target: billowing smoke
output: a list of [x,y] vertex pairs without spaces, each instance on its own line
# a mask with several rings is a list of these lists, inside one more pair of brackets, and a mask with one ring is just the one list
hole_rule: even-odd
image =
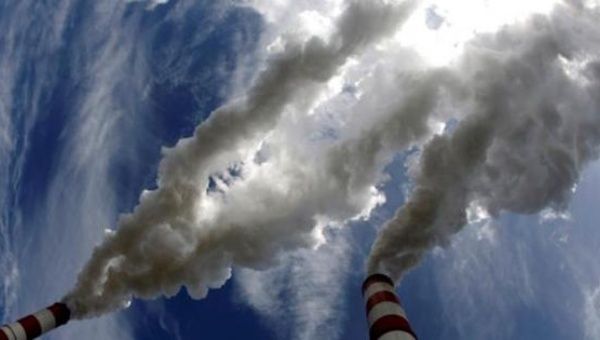
[[398,280],[410,268],[419,262],[430,248],[447,244],[450,238],[467,224],[467,209],[476,208],[495,216],[504,211],[527,214],[538,213],[542,208],[565,209],[584,165],[597,157],[600,143],[600,28],[597,24],[600,14],[595,6],[588,7],[581,2],[572,1],[568,4],[558,6],[550,16],[535,17],[525,23],[506,28],[495,34],[480,37],[471,43],[459,66],[451,71],[459,81],[450,85],[467,96],[450,99],[460,102],[461,113],[448,124],[445,133],[433,137],[423,148],[413,175],[413,188],[409,199],[386,224],[374,244],[368,266],[370,272],[386,272]]
[[[563,209],[585,163],[595,158],[600,140],[600,78],[598,10],[575,0],[561,6],[548,16],[540,16],[471,41],[459,62],[443,68],[427,68],[414,61],[414,55],[402,47],[391,56],[372,46],[395,33],[413,8],[414,2],[372,1],[351,1],[335,22],[330,36],[282,43],[280,52],[270,58],[244,97],[219,108],[196,131],[194,136],[165,151],[159,170],[158,189],[143,193],[134,212],[121,218],[114,232],[97,249],[82,272],[75,288],[64,298],[77,318],[90,317],[122,307],[133,297],[145,298],[176,294],[183,284],[193,297],[204,297],[210,288],[218,288],[231,276],[231,267],[270,268],[282,253],[323,243],[322,228],[365,216],[384,199],[377,188],[385,179],[385,168],[398,153],[408,150],[420,150],[419,162],[411,168],[413,189],[407,204],[385,225],[374,246],[369,262],[369,271],[382,271],[399,279],[405,271],[415,265],[430,248],[444,244],[467,223],[467,210],[474,207],[495,216],[503,211],[532,214],[546,207]],[[323,89],[364,53],[370,54],[375,66],[356,83],[343,91],[354,98],[332,130],[319,131],[318,115],[308,114],[322,98]],[[444,132],[437,128],[441,122],[447,122]]]
[[[259,161],[265,154],[283,164],[288,154],[275,150],[262,150],[252,159],[247,159],[279,122],[282,115],[308,107],[316,98],[321,87],[339,72],[349,59],[360,53],[363,49],[396,30],[413,6],[411,1],[397,3],[382,1],[351,1],[336,22],[334,31],[327,39],[313,38],[305,42],[287,42],[280,53],[271,58],[244,98],[216,110],[207,121],[198,127],[192,138],[181,140],[174,148],[166,150],[159,171],[158,189],[143,193],[133,213],[121,217],[116,230],[95,251],[80,275],[77,285],[65,298],[76,318],[90,317],[122,307],[133,297],[155,297],[161,294],[174,295],[183,284],[192,296],[203,297],[209,288],[219,287],[229,278],[232,265],[261,269],[270,266],[280,252],[315,245],[315,229],[323,223],[319,217],[333,215],[342,219],[359,215],[376,195],[369,191],[367,196],[350,193],[347,198],[339,194],[344,188],[328,180],[328,173],[318,174],[320,167],[306,166],[278,166],[277,162]],[[278,182],[273,178],[278,172],[284,180]],[[258,165],[249,169],[244,162]],[[237,180],[241,183],[227,186]]]

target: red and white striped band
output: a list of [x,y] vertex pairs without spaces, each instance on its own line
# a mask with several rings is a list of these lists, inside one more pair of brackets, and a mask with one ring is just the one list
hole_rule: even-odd
[[365,302],[370,334],[370,340],[416,340],[417,338],[409,323],[405,313],[395,292],[394,283],[388,276],[381,274],[373,274],[366,279],[362,287],[363,294]]
[[0,330],[0,340],[28,340],[33,339],[68,322],[70,318],[70,311],[66,305],[61,303],[57,303],[34,314],[25,317],[12,324],[3,326]]

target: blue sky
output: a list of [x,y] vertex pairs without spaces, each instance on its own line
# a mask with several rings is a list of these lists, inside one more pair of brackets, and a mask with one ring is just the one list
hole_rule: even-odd
[[[132,210],[142,189],[154,187],[161,149],[192,133],[195,126],[232,95],[242,92],[259,70],[272,40],[293,12],[313,8],[323,14],[337,2],[256,2],[255,6],[233,6],[230,1],[173,1],[153,7],[146,2],[61,0],[47,1],[0,2],[0,117],[0,268],[1,274],[0,314],[5,322],[59,300],[75,282],[77,274],[108,228],[113,228],[120,213]],[[596,339],[600,337],[600,271],[596,260],[600,242],[597,201],[600,190],[600,164],[591,164],[584,172],[567,213],[557,215],[551,211],[529,216],[506,214],[472,223],[443,248],[435,248],[419,267],[409,273],[398,290],[415,330],[422,339]],[[280,257],[277,265],[264,271],[235,267],[232,279],[202,300],[192,300],[184,290],[172,298],[148,301],[134,300],[130,308],[96,319],[75,322],[49,335],[47,339],[366,339],[367,331],[359,288],[364,274],[364,263],[378,228],[404,200],[410,187],[405,162],[415,151],[401,154],[386,168],[390,178],[379,186],[388,199],[365,220],[355,221],[342,228],[334,227],[325,232],[327,243],[317,249],[303,249]],[[348,105],[341,98],[335,109]]]

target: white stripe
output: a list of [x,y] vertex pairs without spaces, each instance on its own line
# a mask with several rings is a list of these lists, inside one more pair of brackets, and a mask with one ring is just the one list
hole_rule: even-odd
[[33,315],[38,321],[41,327],[42,333],[46,333],[46,332],[55,328],[56,328],[56,325],[55,318],[51,311],[47,309],[45,309],[38,312]]
[[385,334],[378,339],[376,340],[415,340],[415,338],[409,333],[408,333],[401,331],[392,331],[394,332],[389,332]]
[[388,315],[397,315],[401,316],[406,319],[406,313],[399,304],[393,302],[389,302],[385,301],[387,302],[382,302],[374,306],[371,310],[368,315],[368,321],[369,325],[371,325],[381,318]]
[[16,336],[15,340],[27,340],[27,336],[25,331],[23,327],[17,322],[10,325],[9,326],[14,333],[15,337]]
[[16,339],[13,334],[13,333],[9,328],[8,326],[5,326],[1,328],[1,329],[8,338],[10,340],[16,340]]
[[365,292],[364,297],[366,302],[373,294],[374,294],[381,291],[389,291],[395,294],[395,291],[393,286],[388,283],[382,282],[378,282],[370,285]]

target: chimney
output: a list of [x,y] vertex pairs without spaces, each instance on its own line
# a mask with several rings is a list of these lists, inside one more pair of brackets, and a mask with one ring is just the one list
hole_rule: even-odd
[[416,340],[417,338],[409,323],[405,313],[395,292],[395,286],[393,280],[384,274],[377,273],[369,276],[364,282],[362,287],[362,291],[365,303],[369,327],[370,340]]
[[0,340],[28,340],[33,339],[58,327],[67,323],[70,318],[70,311],[66,305],[62,303],[56,303],[51,306],[36,313],[25,317],[12,324],[3,326],[0,330]]

